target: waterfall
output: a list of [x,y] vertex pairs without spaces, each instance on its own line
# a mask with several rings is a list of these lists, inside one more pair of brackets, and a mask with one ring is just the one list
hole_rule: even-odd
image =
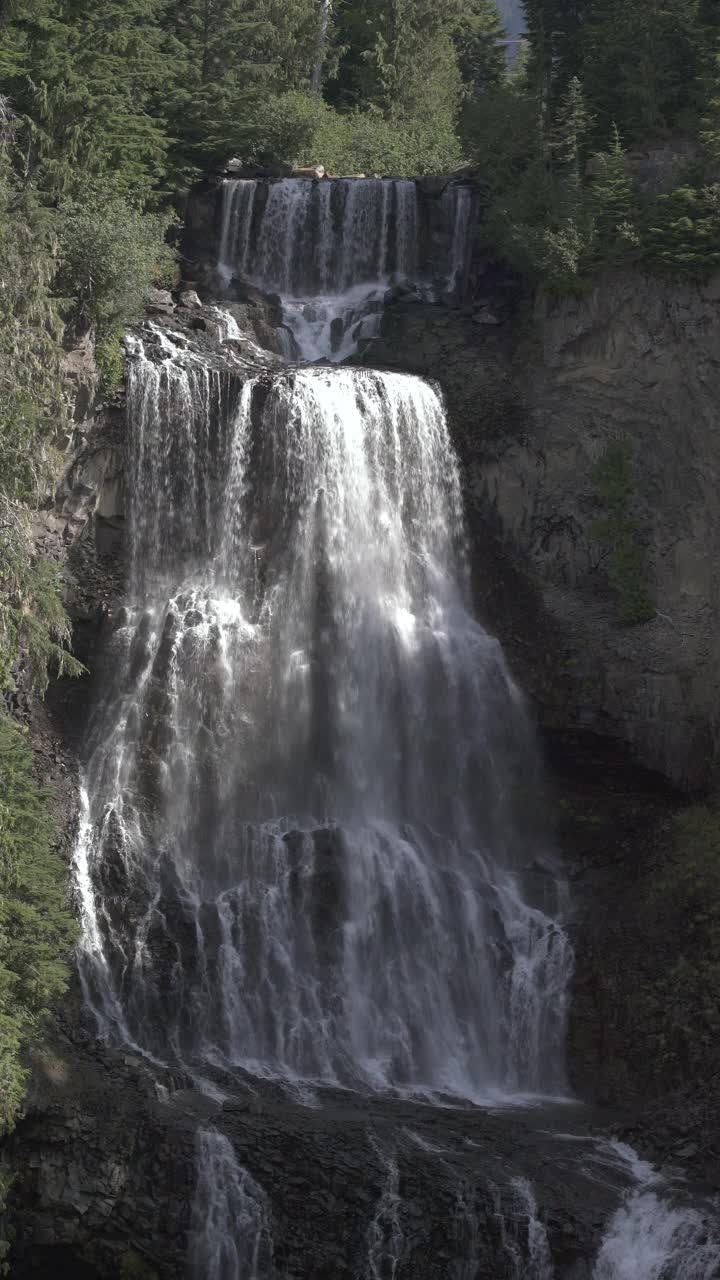
[[469,248],[469,229],[472,210],[472,193],[468,187],[460,185],[453,185],[444,193],[443,201],[448,209],[448,215],[452,228],[449,270],[447,280],[447,288],[450,293],[458,292],[462,289],[466,271]]
[[717,1233],[717,1205],[709,1206],[706,1213],[671,1198],[662,1176],[641,1160],[631,1148],[618,1142],[608,1144],[609,1153],[628,1169],[636,1184],[608,1224],[593,1273],[593,1280],[717,1280],[720,1275],[720,1237]]
[[366,1276],[367,1280],[395,1280],[403,1254],[404,1240],[400,1219],[399,1171],[396,1158],[385,1153],[373,1142],[373,1147],[381,1161],[384,1177],[383,1189],[375,1213],[368,1230],[368,1252]]
[[720,1238],[709,1234],[708,1220],[694,1208],[676,1208],[655,1193],[647,1191],[636,1193],[619,1209],[610,1222],[593,1274],[594,1280],[717,1280],[720,1275]]
[[224,272],[235,271],[266,290],[294,298],[341,294],[359,285],[377,285],[393,275],[413,279],[417,268],[417,191],[415,181],[403,179],[336,180],[315,182],[303,179],[284,179],[267,184],[249,180],[231,179],[223,184],[219,261]]
[[420,290],[422,296],[430,296],[435,276],[450,293],[460,290],[469,251],[469,228],[472,203],[470,188],[453,183],[437,204],[444,226],[445,249],[430,262],[420,263],[420,210],[416,181],[404,179],[347,179],[316,181],[285,179],[267,184],[252,180],[232,179],[223,184],[218,271],[220,286],[227,287],[235,275],[282,299],[284,322],[295,340],[291,356],[307,363],[327,358],[337,363],[349,357],[378,330],[385,296],[392,281]]
[[572,960],[551,875],[530,870],[546,857],[534,810],[534,751],[523,706],[499,647],[470,614],[458,470],[440,397],[430,385],[405,375],[305,368],[236,383],[195,360],[139,344],[131,363],[129,394],[131,589],[113,644],[114,679],[95,723],[95,744],[86,773],[88,808],[77,880],[86,927],[80,957],[82,980],[103,1034],[138,1045],[153,1058],[217,1064],[275,1078],[482,1098],[563,1090],[564,995]]
[[552,1280],[555,1275],[549,1243],[545,1227],[539,1216],[537,1203],[532,1186],[526,1178],[519,1177],[512,1179],[509,1190],[498,1197],[498,1215],[500,1219],[503,1245],[506,1257],[512,1268],[512,1280]]
[[[87,736],[74,880],[83,930],[77,955],[81,985],[101,1037],[223,1101],[248,1088],[301,1113],[300,1127],[341,1088],[393,1109],[422,1103],[503,1105],[565,1095],[564,1038],[572,952],[562,923],[566,904],[539,813],[540,770],[528,716],[498,643],[473,616],[458,464],[439,388],[408,375],[262,359],[228,307],[244,285],[280,292],[293,357],[342,359],[377,324],[389,282],[423,277],[422,214],[415,182],[389,180],[259,183],[241,180],[224,185],[218,278],[228,284],[203,334],[149,323],[128,339],[127,436],[127,592],[106,651],[102,690]],[[222,1131],[199,1131],[188,1265],[195,1280],[270,1280],[274,1267],[270,1204]],[[375,1151],[383,1179],[379,1198],[361,1222],[351,1266],[368,1280],[399,1280],[409,1257],[395,1136]],[[528,1183],[516,1183],[505,1260],[522,1257],[530,1280],[549,1280],[547,1241]],[[472,1172],[459,1168],[449,1230],[458,1243],[452,1274],[471,1280],[481,1252],[479,1194]],[[462,287],[471,203],[459,186],[438,197],[432,215],[444,221],[449,256],[434,267],[439,293]],[[416,1152],[441,1149],[408,1127]]]
[[189,1273],[192,1280],[269,1280],[274,1275],[272,1238],[265,1194],[248,1172],[239,1165],[234,1149],[228,1139],[214,1130],[203,1130],[197,1134],[197,1179],[190,1232]]

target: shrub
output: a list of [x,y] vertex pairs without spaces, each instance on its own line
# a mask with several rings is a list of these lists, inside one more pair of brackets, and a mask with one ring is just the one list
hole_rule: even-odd
[[459,162],[460,156],[455,135],[428,123],[387,119],[378,108],[341,114],[315,95],[294,91],[266,99],[259,107],[248,124],[246,141],[238,148],[245,158],[261,164],[280,163],[290,165],[323,164],[329,172],[340,175],[358,172],[404,176],[449,170]]
[[26,1073],[22,1055],[37,1036],[51,1002],[66,988],[69,975],[68,956],[75,937],[75,924],[64,903],[65,868],[50,848],[52,825],[45,793],[38,788],[32,776],[32,755],[20,731],[6,715],[0,712],[0,1134],[11,1129],[22,1107]]
[[127,1249],[120,1258],[119,1280],[158,1280],[157,1271],[147,1263],[139,1253],[132,1249]]
[[125,355],[122,340],[122,334],[117,332],[111,332],[95,345],[95,361],[102,377],[103,388],[107,391],[112,391],[118,388],[123,380],[125,364]]
[[174,255],[165,238],[170,222],[167,214],[145,212],[138,204],[112,187],[92,183],[81,195],[61,201],[58,216],[60,267],[55,283],[65,297],[68,313],[79,325],[95,327],[101,340],[135,320],[141,312],[147,288],[154,283],[167,283],[172,274]]

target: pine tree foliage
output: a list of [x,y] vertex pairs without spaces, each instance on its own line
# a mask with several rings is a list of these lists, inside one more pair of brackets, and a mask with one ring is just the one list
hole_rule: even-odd
[[51,286],[57,269],[57,247],[52,217],[41,203],[33,186],[20,182],[11,164],[14,142],[14,123],[6,107],[0,142],[0,471],[2,490],[12,498],[37,498],[44,488],[47,469],[46,445],[52,432],[62,424],[64,411],[60,382],[60,340],[62,324]]
[[16,39],[5,81],[6,89],[27,126],[24,143],[26,171],[35,175],[40,185],[56,194],[68,192],[81,176],[112,172],[121,189],[148,192],[164,172],[168,142],[163,118],[153,108],[158,99],[168,92],[173,71],[172,45],[161,24],[167,0],[105,0],[101,6],[93,0],[49,0],[21,6],[14,24]]
[[0,1137],[11,1128],[21,1112],[27,1072],[24,1063],[24,1054],[41,1033],[43,1020],[54,1000],[66,989],[69,975],[68,963],[76,927],[64,901],[64,865],[50,849],[52,827],[46,796],[36,785],[32,770],[32,755],[17,727],[0,711]]
[[481,95],[503,83],[508,65],[505,45],[506,35],[497,7],[493,0],[474,0],[457,22],[454,35],[460,73],[468,95]]
[[16,673],[22,669],[25,684],[42,694],[47,686],[50,670],[59,675],[79,675],[84,670],[67,649],[71,635],[69,622],[61,601],[62,584],[56,566],[48,558],[35,554],[28,509],[0,494],[0,696],[15,684]]
[[640,213],[637,191],[627,166],[627,161],[617,126],[613,126],[609,150],[594,156],[597,175],[589,191],[589,204],[593,220],[594,240],[594,259],[602,263],[611,263],[627,256],[631,252],[638,249],[640,242],[638,226]]

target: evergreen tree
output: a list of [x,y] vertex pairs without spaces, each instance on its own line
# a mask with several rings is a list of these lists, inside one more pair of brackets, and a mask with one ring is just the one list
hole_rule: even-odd
[[62,323],[51,289],[57,266],[57,248],[52,215],[42,206],[33,187],[19,180],[10,161],[15,144],[14,121],[5,119],[0,140],[0,488],[11,498],[36,500],[45,492],[47,477],[47,443],[53,431],[63,424],[64,412],[60,374]]
[[643,248],[646,259],[656,267],[672,273],[701,278],[720,268],[720,183],[703,188],[697,188],[687,185],[657,198],[649,212],[643,236]]
[[609,148],[606,152],[597,154],[594,158],[597,175],[590,188],[590,207],[594,222],[596,259],[603,263],[615,261],[631,252],[637,252],[639,244],[638,225],[639,212],[637,190],[627,167],[626,157],[617,126],[613,126]]
[[458,20],[454,37],[460,71],[464,82],[474,94],[482,93],[499,84],[505,77],[507,65],[506,48],[506,35],[495,0],[472,0]]
[[455,42],[461,16],[472,11],[472,0],[369,0],[360,7],[352,0],[347,0],[338,10],[337,39],[343,51],[336,83],[329,86],[328,97],[342,111],[377,109],[384,119],[402,131],[405,155],[415,154],[424,172],[431,167],[452,168],[462,158],[455,130],[463,92]]
[[603,0],[595,8],[583,34],[583,82],[596,115],[599,136],[606,137],[615,122],[627,138],[643,137],[683,121],[683,113],[697,111],[699,82],[702,65],[703,35],[698,13],[698,0],[636,0],[632,5],[623,0]]
[[720,52],[714,52],[709,59],[708,71],[704,79],[704,108],[700,132],[700,138],[707,161],[713,172],[713,176],[720,175]]
[[591,119],[580,80],[574,75],[570,80],[560,100],[550,140],[550,151],[555,172],[575,192],[580,193],[582,184],[585,150]]
[[23,6],[15,20],[8,87],[17,111],[26,119],[26,168],[45,190],[60,194],[72,189],[79,177],[112,171],[120,188],[148,193],[164,173],[167,139],[164,121],[154,108],[159,97],[166,93],[175,69],[162,24],[167,0],[105,0],[101,6],[93,0],[49,0],[46,5]]
[[265,101],[275,93],[310,86],[316,51],[318,10],[316,0],[171,0],[168,16],[174,36],[183,51],[182,72],[176,79],[169,105],[170,126],[175,139],[173,161],[184,177],[234,153],[250,155],[255,148],[253,120]]
[[582,76],[583,62],[583,33],[593,6],[593,0],[523,0],[525,23],[531,50],[530,74],[541,84],[547,101],[547,110],[551,111],[573,76]]
[[32,777],[32,756],[20,733],[5,714],[0,711],[0,1137],[12,1127],[21,1111],[27,1073],[22,1057],[39,1032],[42,1020],[52,1002],[65,990],[69,976],[68,962],[76,931],[74,922],[64,903],[65,868],[60,858],[50,851],[51,826],[46,795],[37,788]]

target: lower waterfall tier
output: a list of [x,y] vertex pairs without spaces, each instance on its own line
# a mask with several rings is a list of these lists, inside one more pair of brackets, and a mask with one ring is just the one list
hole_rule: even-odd
[[18,1244],[14,1257],[13,1280],[115,1280],[133,1261],[137,1272],[163,1280],[506,1280],[718,1280],[720,1239],[714,1205],[696,1195],[694,1208],[682,1183],[665,1183],[623,1149],[592,1137],[589,1130],[607,1120],[574,1106],[494,1109],[444,1107],[337,1090],[323,1090],[314,1108],[291,1100],[279,1086],[256,1080],[219,1102],[201,1096],[181,1074],[156,1069],[124,1052],[60,1042],[54,1045],[49,1072],[17,1137],[23,1155],[12,1194]]
[[232,391],[202,365],[169,352],[164,344],[157,360],[140,350],[133,363],[130,388],[132,586],[109,653],[108,695],[97,716],[85,782],[86,803],[75,863],[84,921],[80,977],[102,1034],[140,1049],[159,1061],[182,1061],[200,1077],[212,1066],[297,1083],[439,1093],[476,1100],[564,1091],[565,994],[573,957],[559,917],[563,898],[538,818],[535,752],[522,704],[497,646],[468,612],[459,480],[441,401],[434,389],[417,379],[363,372],[310,370],[260,375]]

